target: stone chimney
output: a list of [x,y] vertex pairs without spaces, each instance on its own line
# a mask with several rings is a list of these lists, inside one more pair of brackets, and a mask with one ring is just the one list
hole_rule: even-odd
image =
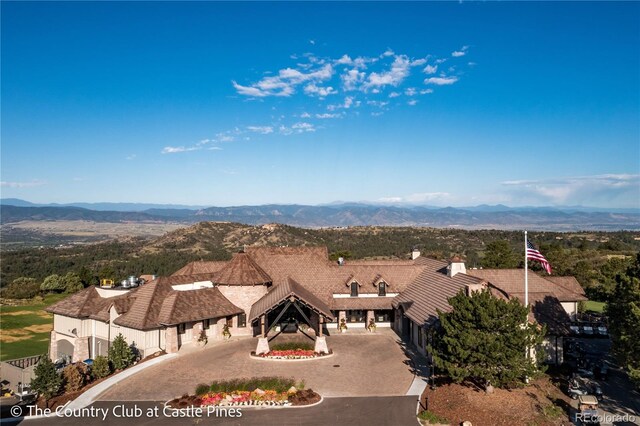
[[420,257],[421,253],[417,248],[413,248],[411,254],[411,260],[414,260]]
[[449,264],[447,267],[447,274],[450,278],[454,276],[458,273],[466,274],[466,269],[465,264],[463,259],[457,255],[450,259]]

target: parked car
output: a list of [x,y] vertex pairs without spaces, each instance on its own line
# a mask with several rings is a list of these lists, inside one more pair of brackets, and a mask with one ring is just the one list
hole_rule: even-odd
[[569,327],[572,335],[579,335],[580,333],[580,327],[576,325],[570,325]]
[[[582,395],[577,398],[578,400],[578,411],[580,423],[578,424],[587,425],[600,425],[598,414],[598,400],[592,395]],[[578,420],[576,416],[576,424]]]
[[608,337],[608,330],[606,326],[600,325],[602,326],[598,326],[596,329],[597,334],[604,337]]
[[579,378],[573,378],[569,380],[567,395],[576,400],[579,396],[588,394],[588,391],[584,385]]
[[587,336],[591,336],[594,334],[594,330],[593,327],[589,325],[584,325],[586,326],[582,326],[582,334],[586,335]]

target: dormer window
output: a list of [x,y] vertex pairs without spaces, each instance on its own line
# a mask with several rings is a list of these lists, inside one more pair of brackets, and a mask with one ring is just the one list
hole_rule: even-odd
[[354,282],[351,282],[350,287],[351,292],[350,295],[352,297],[357,297],[358,295],[358,284],[356,281],[352,281]]
[[378,284],[378,296],[386,296],[386,284],[384,281],[380,281]]

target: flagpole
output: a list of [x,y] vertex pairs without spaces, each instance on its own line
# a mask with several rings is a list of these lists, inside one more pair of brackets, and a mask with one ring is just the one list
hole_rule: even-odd
[[525,306],[528,307],[528,267],[527,246],[527,232],[525,229],[524,233],[525,239],[524,237],[525,258]]

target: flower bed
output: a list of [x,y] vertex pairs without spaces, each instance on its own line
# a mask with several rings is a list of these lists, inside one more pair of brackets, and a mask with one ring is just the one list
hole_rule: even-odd
[[293,360],[313,359],[322,357],[332,355],[332,350],[328,354],[322,353],[317,353],[312,350],[303,350],[297,349],[295,350],[271,350],[270,352],[256,355],[254,351],[251,352],[251,355],[255,357],[272,359]]
[[311,389],[299,390],[293,390],[286,392],[277,392],[273,390],[265,390],[257,389],[253,391],[219,392],[211,392],[201,396],[189,395],[183,395],[182,397],[169,401],[167,405],[172,408],[179,409],[190,407],[202,407],[213,406],[226,407],[249,406],[261,407],[265,406],[280,407],[309,405],[320,401],[321,397]]

